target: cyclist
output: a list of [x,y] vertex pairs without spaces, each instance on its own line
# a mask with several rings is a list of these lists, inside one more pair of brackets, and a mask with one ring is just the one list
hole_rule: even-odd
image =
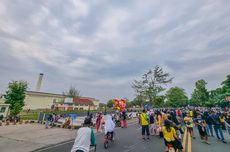
[[176,141],[177,137],[175,129],[172,127],[171,128],[170,121],[166,120],[164,123],[164,125],[162,129],[163,134],[166,148],[165,151],[167,152],[169,151],[168,146],[169,144],[172,145],[176,152]]
[[92,124],[91,121],[90,117],[86,117],[86,119],[84,121],[84,126],[77,131],[77,136],[76,136],[74,144],[71,150],[71,152],[89,152],[91,144],[92,146],[96,146],[96,142],[93,130],[90,126]]
[[113,140],[114,131],[115,127],[115,123],[113,122],[112,117],[110,114],[105,122],[105,128],[104,126],[105,131],[105,135],[111,134],[111,139]]

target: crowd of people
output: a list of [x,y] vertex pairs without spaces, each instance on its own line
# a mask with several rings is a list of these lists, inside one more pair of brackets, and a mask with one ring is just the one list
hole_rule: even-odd
[[165,143],[165,151],[168,151],[168,144],[172,144],[175,150],[179,150],[183,149],[181,142],[182,136],[186,128],[192,138],[196,140],[196,136],[194,132],[194,128],[197,128],[201,141],[209,145],[208,137],[214,137],[214,132],[217,139],[225,143],[226,143],[224,136],[223,130],[227,130],[230,135],[230,113],[228,109],[212,108],[192,107],[194,108],[189,108],[167,109],[153,109],[148,111],[144,110],[139,115],[139,122],[142,127],[142,136],[144,140],[148,139],[150,135],[156,135],[164,139]]
[[[186,130],[191,137],[194,141],[198,136],[202,142],[210,145],[209,138],[216,138],[225,144],[226,142],[223,131],[227,131],[230,136],[230,113],[227,109],[194,107],[190,108],[186,107],[187,108],[167,109],[151,109],[149,110],[145,109],[137,114],[138,119],[142,129],[141,132],[143,140],[150,140],[150,136],[158,136],[164,140],[165,146],[165,151],[169,151],[169,144],[177,151],[182,151],[183,148],[182,143],[182,136]],[[114,131],[115,127],[118,126],[122,128],[127,128],[127,120],[128,116],[126,111],[124,110],[111,114],[104,114],[100,112],[94,116],[88,113],[88,114],[84,121],[84,125],[78,130],[75,142],[72,148],[72,152],[88,152],[90,148],[90,145],[96,145],[95,136],[92,127],[93,122],[92,121],[93,117],[96,117],[96,121],[95,128],[96,132],[103,131],[105,135],[111,134],[113,141]],[[59,116],[53,114],[49,116],[47,120],[51,119],[51,122],[55,122]],[[197,129],[199,135],[196,135],[194,129]]]

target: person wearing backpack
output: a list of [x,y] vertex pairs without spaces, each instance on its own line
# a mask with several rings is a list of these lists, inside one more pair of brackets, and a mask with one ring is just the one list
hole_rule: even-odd
[[142,127],[142,137],[145,141],[145,132],[147,135],[147,139],[149,139],[150,132],[149,131],[149,119],[146,113],[145,108],[140,115],[140,124]]

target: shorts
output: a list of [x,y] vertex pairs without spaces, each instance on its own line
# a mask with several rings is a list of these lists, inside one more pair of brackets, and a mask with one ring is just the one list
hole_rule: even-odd
[[191,132],[189,133],[193,132],[193,127],[187,127],[188,132]]
[[142,135],[145,135],[145,131],[149,137],[150,134],[149,129],[149,126],[147,125],[143,125],[142,128]]

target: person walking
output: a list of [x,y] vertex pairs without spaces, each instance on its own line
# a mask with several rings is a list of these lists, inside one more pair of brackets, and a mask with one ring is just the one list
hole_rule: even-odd
[[195,139],[193,128],[193,118],[191,114],[189,112],[186,117],[185,116],[184,121],[186,125],[187,129],[190,134],[191,137]]
[[102,112],[98,113],[98,114],[96,122],[96,129],[98,133],[101,123],[102,117]]
[[223,143],[227,143],[226,142],[224,138],[223,132],[221,126],[221,124],[219,120],[219,116],[213,111],[212,110],[212,115],[211,116],[212,120],[214,123],[214,130],[216,135],[218,139],[222,141]]
[[125,110],[123,110],[121,114],[121,127],[123,128],[127,128],[127,123],[126,118],[127,120],[127,115]]
[[213,123],[212,119],[210,115],[211,114],[207,112],[205,115],[204,119],[205,119],[207,127],[206,126],[207,130],[207,133],[208,135],[213,137],[214,136],[213,133]]
[[155,122],[154,118],[155,120],[154,116],[154,112],[151,112],[150,116],[149,117],[150,133],[150,135],[155,135]]
[[146,113],[145,108],[140,115],[140,124],[142,127],[142,137],[145,141],[145,132],[147,135],[147,139],[149,139],[150,132],[149,131],[149,119]]
[[206,124],[205,120],[202,119],[201,114],[197,114],[197,118],[195,119],[195,123],[197,126],[200,136],[201,140],[206,143],[209,144],[208,142],[208,138],[206,130]]

